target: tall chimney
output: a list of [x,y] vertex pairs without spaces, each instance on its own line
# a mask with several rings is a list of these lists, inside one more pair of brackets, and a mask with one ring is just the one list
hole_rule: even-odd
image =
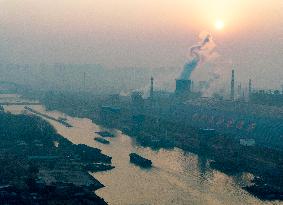
[[232,73],[231,84],[231,88],[230,99],[233,100],[234,100],[235,90],[235,73],[233,68]]
[[155,78],[151,77],[151,81],[150,92],[150,98],[153,99],[153,93],[154,89],[153,91],[154,87],[153,89],[154,85],[154,79]]
[[249,98],[252,92],[252,81],[253,80],[249,79]]
[[242,83],[238,84],[238,98],[241,98],[242,96],[242,88],[241,84]]

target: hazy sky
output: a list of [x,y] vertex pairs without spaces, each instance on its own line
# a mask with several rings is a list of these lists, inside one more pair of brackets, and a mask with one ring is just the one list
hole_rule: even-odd
[[[189,47],[195,43],[200,32],[206,31],[211,33],[217,45],[216,49],[221,58],[219,66],[227,67],[234,64],[239,78],[246,81],[251,76],[258,86],[266,86],[275,87],[283,83],[283,0],[277,0],[130,0],[0,0],[0,58],[1,62],[24,63],[52,63],[56,62],[73,63],[96,63],[112,67],[128,66],[145,67],[165,67],[169,66],[182,67],[186,60]],[[218,20],[224,24],[223,29],[217,30],[214,23]]]

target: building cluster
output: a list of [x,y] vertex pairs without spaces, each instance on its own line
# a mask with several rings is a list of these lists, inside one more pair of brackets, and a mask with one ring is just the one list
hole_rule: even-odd
[[[283,149],[283,107],[279,104],[283,102],[281,99],[283,94],[275,92],[269,94],[265,93],[260,93],[264,96],[259,95],[252,86],[252,81],[249,80],[247,92],[242,91],[240,86],[236,92],[235,72],[233,69],[231,77],[230,94],[229,99],[222,98],[206,97],[202,97],[202,93],[193,91],[193,84],[191,80],[180,79],[176,79],[175,83],[176,87],[174,92],[158,91],[154,90],[154,79],[151,78],[149,91],[150,94],[148,98],[144,98],[142,92],[133,92],[130,98],[116,95],[115,100],[108,100],[102,108],[102,116],[104,116],[104,121],[111,119],[117,123],[121,118],[125,123],[129,119],[137,130],[142,130],[145,122],[147,118],[153,118],[157,120],[161,119],[168,122],[176,124],[187,124],[198,129],[214,129],[224,134],[235,136],[240,144],[240,139],[250,141],[254,140],[256,144],[274,148]],[[265,96],[268,97],[264,100],[259,100]]]

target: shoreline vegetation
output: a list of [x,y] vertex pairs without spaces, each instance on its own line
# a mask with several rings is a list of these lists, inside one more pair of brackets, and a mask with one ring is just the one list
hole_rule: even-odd
[[255,196],[263,200],[283,200],[283,153],[280,151],[258,146],[248,147],[242,146],[232,137],[215,132],[211,138],[200,130],[183,123],[177,123],[149,117],[145,118],[142,128],[136,129],[132,119],[128,101],[124,103],[125,110],[121,111],[119,117],[105,116],[100,109],[103,105],[109,103],[109,96],[97,96],[85,93],[51,92],[45,93],[35,92],[25,93],[25,97],[38,100],[49,110],[57,110],[74,117],[86,117],[105,127],[120,129],[126,134],[135,138],[138,144],[155,149],[164,148],[170,149],[176,147],[183,149],[183,150],[197,154],[210,162],[210,167],[231,176],[246,172],[252,173],[257,180],[253,180],[251,185],[243,188]]
[[104,171],[114,168],[111,164],[111,157],[104,155],[99,149],[86,146],[81,144],[77,145],[73,144],[62,136],[56,133],[56,130],[47,122],[41,118],[33,115],[14,115],[0,111],[0,136],[1,140],[0,151],[0,163],[1,167],[0,172],[0,204],[61,204],[92,204],[103,205],[107,204],[104,200],[95,194],[94,191],[105,186],[90,175],[89,172]]

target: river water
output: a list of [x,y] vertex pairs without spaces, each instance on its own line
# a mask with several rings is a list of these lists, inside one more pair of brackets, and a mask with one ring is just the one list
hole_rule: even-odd
[[[104,145],[92,140],[97,136],[94,132],[103,129],[88,119],[76,118],[71,117],[59,112],[47,112],[43,106],[38,105],[29,107],[54,117],[65,117],[74,127],[68,128],[52,120],[48,120],[57,130],[59,134],[76,144],[84,144],[101,149],[103,153],[113,157],[112,162],[116,168],[112,170],[93,174],[105,187],[95,192],[111,205],[153,205],[157,204],[164,205],[216,205],[279,204],[283,204],[279,202],[264,202],[254,197],[239,187],[248,183],[252,177],[251,174],[246,173],[233,177],[228,176],[218,171],[209,168],[207,159],[201,158],[194,154],[188,153],[176,148],[172,150],[161,149],[157,151],[149,148],[144,148],[136,144],[134,140],[118,131],[115,131],[118,136],[109,139],[111,145]],[[135,152],[153,161],[153,168],[148,170],[139,168],[129,162],[129,153]],[[5,110],[15,114],[23,112],[25,106],[4,106]]]

